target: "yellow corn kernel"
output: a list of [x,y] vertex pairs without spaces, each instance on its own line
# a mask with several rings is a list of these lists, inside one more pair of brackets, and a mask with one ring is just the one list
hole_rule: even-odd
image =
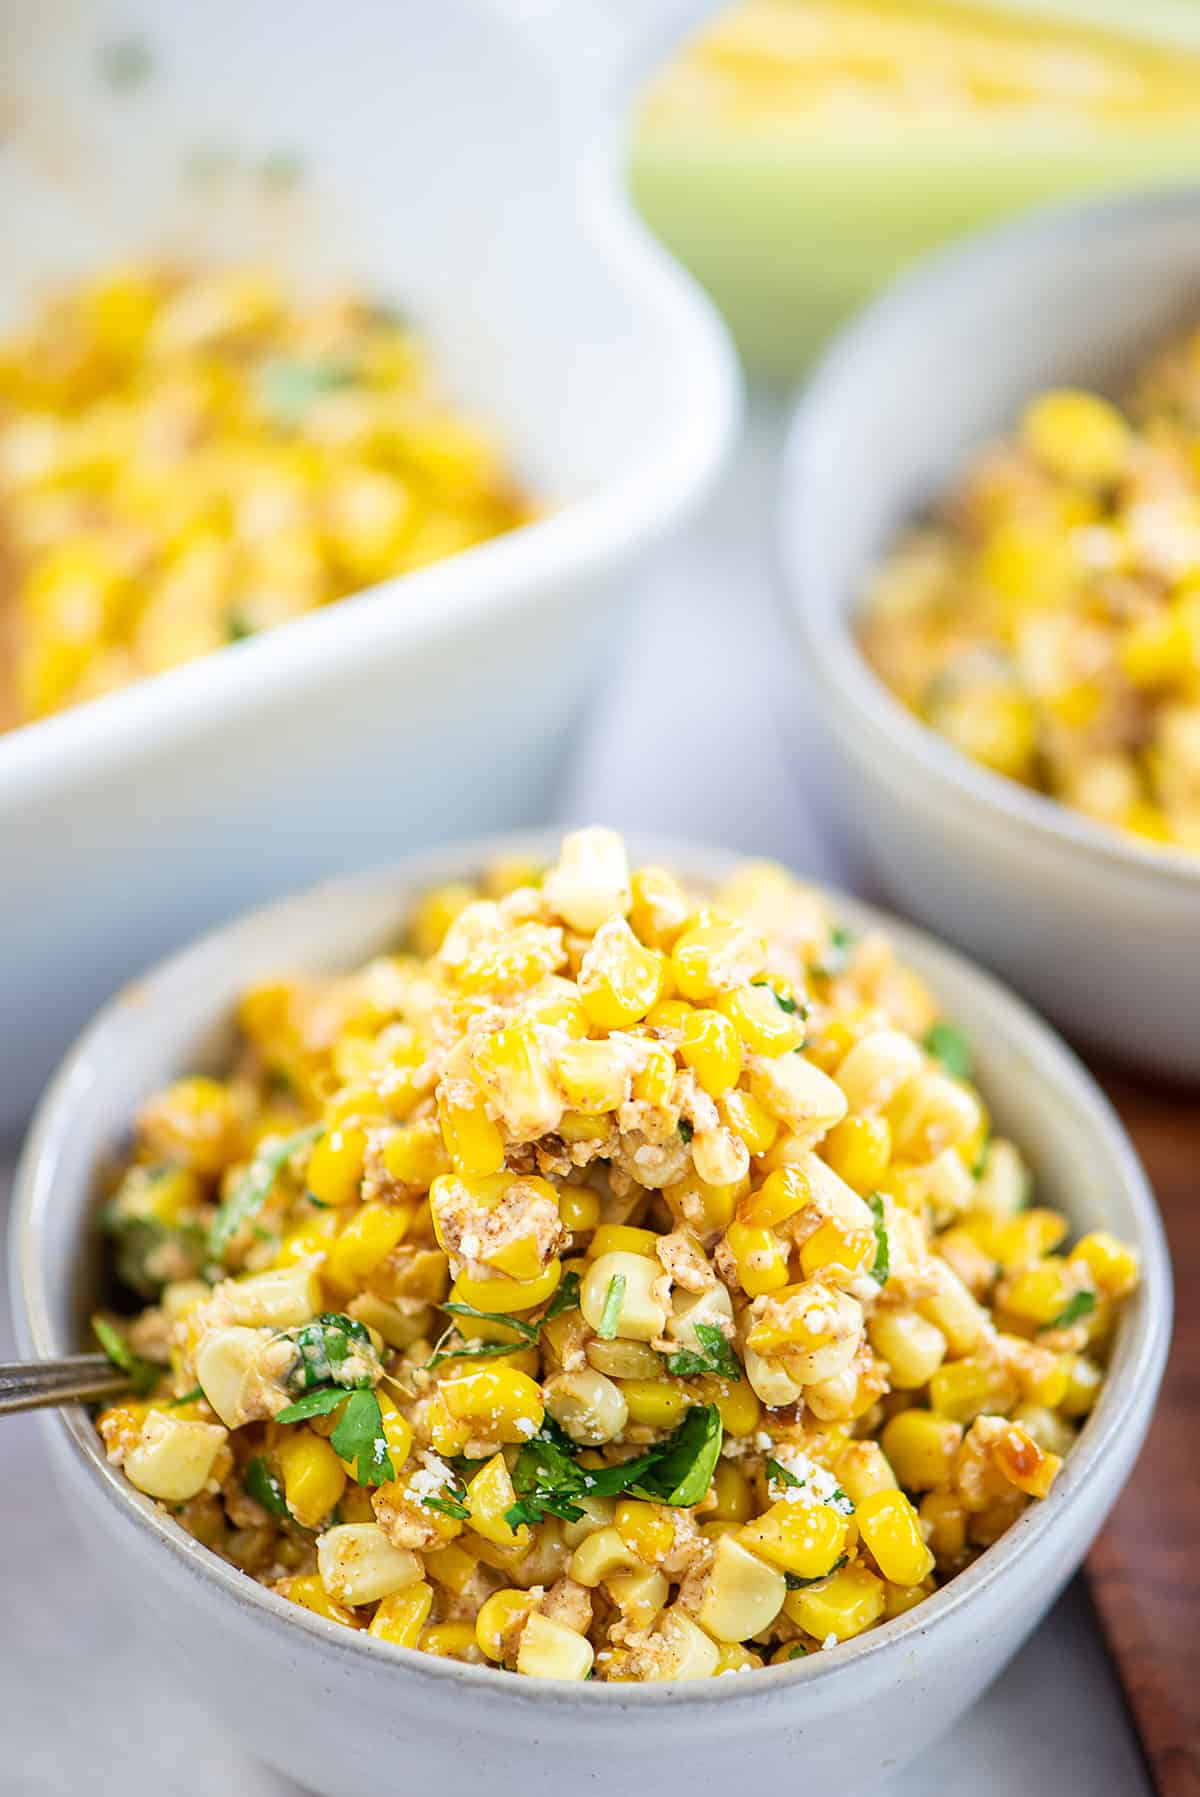
[[564,1041],[554,1055],[554,1071],[569,1107],[585,1115],[598,1115],[617,1110],[630,1095],[631,1079],[621,1052],[616,1045],[606,1040],[571,1040]]
[[1140,688],[1166,686],[1189,677],[1195,668],[1195,649],[1192,633],[1185,616],[1177,609],[1134,622],[1123,632],[1118,652],[1121,669],[1131,683]]
[[932,1587],[930,1582],[915,1586],[901,1586],[889,1583],[886,1585],[884,1614],[886,1620],[905,1614],[923,1601],[931,1593]]
[[1139,1277],[1139,1261],[1136,1252],[1107,1232],[1091,1232],[1079,1240],[1068,1258],[1073,1261],[1081,1261],[1086,1265],[1098,1291],[1113,1300],[1121,1300],[1136,1288]]
[[305,1426],[289,1428],[275,1450],[283,1481],[285,1501],[292,1514],[304,1527],[315,1528],[326,1518],[340,1499],[346,1483],[346,1473],[330,1443]]
[[741,1041],[732,1023],[717,1010],[695,1009],[684,1019],[681,1050],[684,1061],[692,1069],[701,1087],[713,1097],[719,1097],[735,1086],[741,1073],[743,1054]]
[[[470,1527],[477,1535],[499,1547],[523,1549],[528,1545],[530,1534],[528,1526],[522,1523],[514,1530],[506,1519],[506,1514],[517,1501],[508,1468],[502,1454],[497,1453],[467,1482],[465,1502],[470,1511]],[[539,1397],[539,1419],[541,1410]]]
[[708,1514],[715,1519],[747,1522],[753,1514],[754,1500],[751,1484],[745,1472],[731,1460],[721,1459],[714,1471],[713,1480],[714,1505]]
[[477,1664],[482,1658],[477,1645],[474,1625],[466,1622],[445,1622],[424,1627],[419,1635],[417,1644],[420,1651],[437,1656],[469,1661]]
[[877,1249],[872,1231],[848,1229],[835,1218],[828,1218],[804,1243],[801,1250],[801,1266],[806,1279],[826,1270],[852,1277],[871,1264]]
[[921,1499],[919,1514],[931,1550],[940,1563],[953,1562],[964,1553],[966,1546],[967,1515],[961,1499],[956,1492],[944,1491],[927,1491]]
[[934,1559],[922,1537],[917,1512],[901,1490],[886,1490],[866,1496],[856,1506],[855,1518],[862,1539],[886,1580],[901,1586],[919,1585],[933,1569]]
[[496,936],[481,941],[455,965],[455,979],[460,992],[472,996],[488,995],[533,987],[562,964],[564,958],[560,931],[535,922],[526,922]]
[[684,1178],[665,1187],[662,1194],[672,1213],[694,1233],[702,1237],[722,1233],[732,1221],[738,1200],[748,1190],[749,1178],[732,1185],[710,1185],[697,1174],[693,1166]]
[[780,1289],[788,1283],[788,1244],[767,1228],[748,1225],[736,1220],[729,1225],[725,1239],[736,1265],[739,1281],[744,1291],[752,1298]]
[[353,1291],[379,1265],[404,1237],[412,1221],[412,1212],[408,1207],[372,1202],[361,1206],[344,1226],[328,1251],[323,1273],[336,1285]]
[[600,1214],[600,1202],[598,1194],[587,1188],[576,1186],[566,1186],[560,1194],[559,1206],[562,1223],[573,1234],[580,1234],[596,1228]]
[[644,1571],[644,1564],[635,1550],[628,1546],[615,1526],[606,1526],[591,1533],[576,1547],[568,1568],[569,1576],[578,1583],[592,1589],[621,1571]]
[[520,1314],[538,1307],[552,1296],[562,1277],[562,1263],[555,1258],[539,1277],[522,1281],[501,1277],[484,1280],[460,1274],[454,1284],[451,1295],[454,1301],[469,1304],[473,1308],[490,1313]]
[[453,1456],[464,1452],[471,1428],[467,1422],[452,1417],[439,1388],[432,1394],[426,1407],[423,1420],[425,1432],[434,1451],[443,1456]]
[[589,1028],[588,1019],[573,983],[557,976],[552,976],[537,987],[523,1003],[521,1015],[527,1020],[562,1030],[565,1035],[573,1039],[587,1038]]
[[969,1356],[941,1365],[929,1378],[929,1401],[933,1412],[966,1424],[981,1414],[998,1415],[1011,1410],[1018,1400],[1019,1394],[1015,1379],[1004,1368],[984,1359]]
[[666,1506],[648,1501],[621,1499],[616,1506],[614,1525],[625,1546],[647,1565],[653,1566],[670,1551],[674,1543],[675,1529],[671,1515]]
[[911,1407],[891,1417],[885,1425],[881,1437],[881,1446],[901,1485],[908,1490],[928,1491],[949,1486],[962,1436],[962,1427],[951,1419],[935,1416],[931,1411]]
[[632,1084],[632,1096],[635,1100],[660,1108],[666,1107],[671,1098],[677,1071],[674,1055],[663,1043],[647,1043],[642,1067],[634,1077]]
[[318,1575],[313,1573],[283,1579],[274,1587],[280,1594],[317,1615],[349,1627],[356,1628],[362,1626],[355,1614],[328,1595]]
[[602,1225],[597,1228],[588,1250],[589,1257],[594,1259],[608,1252],[623,1251],[648,1257],[652,1259],[656,1258],[656,1247],[660,1238],[655,1232],[625,1225]]
[[1058,1406],[1064,1415],[1070,1418],[1079,1418],[1088,1414],[1095,1403],[1103,1384],[1104,1375],[1101,1368],[1085,1355],[1077,1354],[1068,1358],[1066,1388]]
[[714,1676],[720,1676],[726,1673],[739,1673],[744,1670],[753,1670],[761,1668],[764,1664],[762,1655],[747,1648],[742,1643],[724,1642],[719,1644],[719,1654]]
[[885,1607],[885,1582],[857,1562],[842,1568],[816,1586],[790,1592],[784,1602],[784,1613],[799,1627],[823,1643],[833,1636],[839,1642],[854,1638],[882,1619]]
[[394,1130],[384,1142],[382,1153],[384,1167],[392,1179],[426,1191],[435,1179],[449,1171],[450,1162],[437,1122],[432,1118],[426,1118]]
[[1033,1206],[1000,1223],[983,1213],[974,1213],[965,1218],[963,1226],[973,1235],[983,1250],[1000,1263],[1002,1270],[1008,1272],[1036,1262],[1056,1248],[1067,1235],[1067,1221],[1058,1212]]
[[542,1426],[544,1407],[540,1388],[535,1380],[507,1365],[493,1365],[443,1382],[439,1390],[452,1417],[470,1422],[474,1434],[491,1441],[516,1442],[530,1439]]
[[359,1195],[367,1138],[361,1129],[350,1127],[329,1130],[313,1147],[308,1163],[306,1178],[308,1188],[319,1201],[336,1208],[351,1203]]
[[436,955],[451,925],[462,911],[480,897],[478,888],[466,882],[453,882],[433,889],[422,898],[415,911],[409,929],[415,951],[421,958],[431,958]]
[[660,950],[668,950],[690,915],[690,907],[683,889],[672,874],[660,867],[649,865],[634,871],[631,881],[632,904],[630,912],[630,924],[637,937],[647,946]]
[[532,1610],[537,1600],[530,1592],[511,1588],[503,1588],[492,1593],[481,1606],[475,1621],[475,1635],[480,1649],[492,1661],[498,1663],[504,1660],[506,1637]]
[[890,1382],[895,1390],[915,1390],[925,1384],[945,1359],[946,1341],[940,1330],[909,1306],[877,1306],[868,1324],[868,1336],[875,1353],[887,1363]]
[[283,1268],[325,1254],[337,1230],[337,1215],[330,1211],[314,1211],[311,1215],[286,1232],[282,1238],[273,1265]]
[[613,918],[602,925],[582,960],[578,977],[581,1000],[592,1026],[606,1030],[625,1028],[645,1017],[662,992],[665,970],[664,958],[654,950],[644,948],[623,919]]
[[830,1572],[845,1550],[848,1530],[847,1518],[828,1505],[780,1502],[773,1505],[758,1518],[741,1529],[739,1539],[749,1550],[801,1578],[822,1578]]
[[835,1173],[860,1194],[874,1190],[891,1159],[891,1129],[886,1117],[878,1112],[846,1117],[829,1132],[821,1146],[822,1156]]
[[634,1379],[619,1381],[619,1388],[628,1408],[629,1419],[633,1424],[660,1429],[674,1429],[681,1420],[689,1406],[689,1399],[686,1388],[663,1379]]
[[1057,1256],[1048,1256],[1041,1261],[1023,1268],[1003,1281],[998,1289],[998,1301],[1005,1313],[1041,1328],[1049,1326],[1065,1310],[1076,1290],[1076,1286],[1063,1259]]
[[478,1573],[478,1562],[468,1549],[455,1542],[431,1550],[424,1550],[422,1555],[429,1578],[456,1597],[463,1598]]
[[671,956],[671,971],[679,992],[688,1000],[717,997],[747,984],[762,971],[766,958],[766,940],[740,921],[711,916],[689,927],[676,939]]
[[179,1162],[201,1174],[216,1174],[237,1157],[241,1143],[241,1124],[230,1088],[220,1080],[195,1076],[177,1080],[145,1104],[138,1118],[138,1133],[157,1159]]
[[411,1453],[413,1438],[412,1428],[400,1412],[394,1400],[383,1390],[377,1390],[376,1395],[381,1411],[384,1435],[394,1471],[397,1476]]
[[693,1008],[687,1001],[674,997],[660,999],[652,1006],[645,1019],[647,1027],[662,1031],[669,1031],[681,1037],[686,1018]]
[[722,1125],[740,1139],[752,1157],[764,1155],[771,1149],[779,1132],[778,1120],[749,1092],[739,1087],[728,1092],[718,1100],[718,1114]]
[[701,1384],[702,1402],[716,1405],[726,1434],[741,1439],[752,1434],[758,1429],[762,1414],[762,1404],[746,1378],[733,1384],[717,1379],[706,1379]]
[[482,1101],[468,1106],[447,1103],[438,1097],[438,1116],[443,1143],[456,1172],[465,1178],[482,1177],[499,1173],[504,1167],[505,1151],[503,1138],[498,1127],[489,1117]]
[[[392,1121],[388,1102],[373,1085],[363,1082],[348,1084],[330,1096],[325,1105],[324,1118],[329,1129],[350,1124],[379,1123]],[[373,1062],[375,1044],[370,1040],[369,1047]],[[338,1051],[335,1045],[335,1060]]]
[[1018,1489],[1030,1496],[1042,1498],[1047,1495],[1063,1463],[1057,1454],[1045,1452],[1022,1425],[1013,1422],[991,1449],[995,1461],[1007,1480]]
[[[350,1483],[339,1501],[337,1512],[343,1523],[372,1523],[376,1520],[369,1487],[359,1487],[356,1483]],[[353,1470],[344,1460],[342,1463],[348,1474],[348,1478],[353,1478]]]
[[803,1014],[788,990],[764,980],[757,981],[721,995],[717,1001],[717,1009],[730,1021],[745,1047],[753,1053],[772,1056],[790,1052],[803,1044],[805,1033]]
[[474,1048],[472,1062],[475,1076],[496,1107],[510,1132],[521,1140],[533,1140],[555,1127],[564,1108],[554,1083],[534,1023],[516,1023],[482,1038]]
[[1028,405],[1021,419],[1021,434],[1026,447],[1048,472],[1068,484],[1083,487],[1105,487],[1117,481],[1125,469],[1130,443],[1130,431],[1117,407],[1095,394],[1081,390],[1063,388],[1042,393]]
[[807,1176],[797,1166],[784,1166],[770,1173],[758,1189],[745,1195],[738,1203],[737,1214],[739,1223],[758,1228],[770,1229],[806,1208],[812,1200],[812,1189]]
[[372,1637],[415,1650],[432,1607],[434,1592],[430,1585],[423,1580],[382,1598],[367,1631]]

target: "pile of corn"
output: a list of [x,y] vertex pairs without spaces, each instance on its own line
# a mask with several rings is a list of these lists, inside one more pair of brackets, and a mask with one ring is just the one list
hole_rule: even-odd
[[241,1054],[228,1078],[185,1077],[147,1102],[105,1213],[119,1277],[149,1304],[127,1327],[97,1326],[144,1390],[98,1419],[110,1458],[212,1550],[315,1614],[389,1642],[539,1678],[696,1679],[782,1663],[849,1639],[912,1608],[994,1542],[1051,1483],[1100,1389],[1118,1307],[1139,1278],[1133,1252],[1100,1232],[1067,1247],[1065,1218],[1034,1205],[1018,1148],[995,1135],[969,1075],[969,1046],[885,940],[832,925],[820,897],[772,864],[746,867],[716,893],[694,894],[662,867],[629,869],[620,837],[598,828],[568,836],[549,870],[509,866],[427,895],[411,922],[411,948],[341,978],[280,980],[244,994]]
[[1200,337],[1200,331],[1163,351],[1144,371],[1124,412],[1094,393],[1068,389],[1045,392],[1027,406],[1016,435],[979,456],[928,523],[910,532],[889,555],[871,582],[860,623],[861,645],[880,676],[907,705],[960,750],[990,768],[1144,840],[1200,853]]
[[0,341],[0,727],[26,722],[180,663],[510,529],[530,515],[492,443],[444,406],[412,330],[390,313],[351,295],[308,305],[288,298],[272,275],[253,269],[183,274],[157,268],[108,272],[47,300],[25,331]]
[[649,130],[718,129],[735,134],[801,132],[823,124],[856,130],[868,150],[874,133],[892,124],[950,130],[1008,120],[1047,125],[1057,132],[1109,123],[1132,135],[1173,121],[1186,127],[1196,122],[1198,61],[1194,53],[1073,21],[932,0],[741,0],[710,25],[652,88],[645,121]]

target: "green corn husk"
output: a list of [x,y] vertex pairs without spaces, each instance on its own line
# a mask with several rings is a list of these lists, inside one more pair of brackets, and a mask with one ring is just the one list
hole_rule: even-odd
[[[1010,0],[954,5],[941,0],[876,0],[888,12],[991,20],[1001,33],[1022,32],[1049,54],[1096,53],[1145,89],[1148,101],[1102,117],[1045,106],[1023,112],[983,109],[968,119],[913,116],[830,120],[798,113],[785,120],[661,114],[652,99],[635,135],[630,162],[631,191],[647,222],[711,292],[727,318],[751,369],[778,378],[794,378],[840,320],[908,264],[948,240],[1040,202],[1200,179],[1200,0],[1060,0],[1053,6]],[[1170,87],[1170,104],[1155,105],[1155,71]]]

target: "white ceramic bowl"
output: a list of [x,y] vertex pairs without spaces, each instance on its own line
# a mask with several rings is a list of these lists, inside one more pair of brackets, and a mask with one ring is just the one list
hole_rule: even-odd
[[1200,189],[1049,210],[939,257],[902,282],[841,334],[799,403],[790,432],[781,487],[779,537],[784,605],[828,735],[838,752],[845,782],[825,795],[830,822],[852,840],[901,906],[994,968],[1087,1043],[1175,1077],[1200,1077],[1200,858],[1147,846],[970,762],[908,713],[875,676],[855,643],[850,624],[868,575],[898,529],[944,486],[981,442],[1012,425],[1025,398],[1048,385],[1082,383],[1117,389],[1141,357],[1182,324],[1200,318]]
[[[1047,1202],[1063,1206],[1078,1228],[1109,1227],[1140,1249],[1144,1284],[1121,1319],[1108,1383],[1048,1501],[1034,1507],[966,1573],[905,1618],[799,1664],[704,1684],[546,1686],[372,1642],[289,1604],[212,1556],[111,1467],[82,1408],[44,1418],[62,1488],[87,1536],[95,1565],[112,1573],[145,1653],[163,1656],[253,1752],[322,1794],[368,1789],[379,1797],[429,1790],[451,1797],[476,1797],[482,1778],[495,1797],[560,1797],[564,1786],[650,1791],[661,1797],[740,1791],[751,1768],[756,1786],[785,1784],[802,1765],[805,1787],[858,1797],[932,1741],[972,1701],[1024,1639],[1077,1567],[1133,1464],[1153,1408],[1170,1330],[1170,1275],[1161,1228],[1140,1166],[1112,1111],[1086,1072],[1043,1023],[981,973],[914,931],[840,896],[836,908],[855,928],[881,923],[973,1036],[979,1079],[997,1123],[1028,1152]],[[393,941],[409,902],[426,884],[476,871],[496,852],[552,853],[544,838],[485,842],[412,860],[396,870],[326,887],[250,915],[172,959],[108,1006],[69,1057],[39,1110],[16,1181],[12,1235],[14,1303],[22,1349],[42,1356],[77,1346],[94,1291],[96,1244],[90,1225],[96,1163],[122,1141],[135,1106],[168,1077],[221,1055],[236,992],[248,981],[287,968],[350,966]],[[718,877],[729,861],[691,847],[634,841],[634,852],[673,865],[698,882]]]
[[[637,223],[623,195],[619,164],[622,107],[643,63],[706,8],[703,0],[631,4],[585,57],[568,32],[540,35],[491,0],[220,1],[165,7],[157,0],[47,0],[1,31],[6,107],[0,214],[10,251],[0,275],[0,318],[18,316],[33,286],[142,252],[207,259],[260,254],[316,286],[354,281],[413,312],[457,398],[489,422],[551,514],[520,531],[190,665],[0,738],[0,993],[9,1025],[0,1041],[0,1137],[17,1125],[76,1029],[133,970],[236,909],[303,882],[468,831],[537,821],[583,716],[586,690],[620,631],[645,556],[701,501],[730,443],[739,406],[735,361],[712,309]],[[262,160],[301,157],[295,191],[263,193]],[[112,86],[113,54],[124,49],[126,81]]]

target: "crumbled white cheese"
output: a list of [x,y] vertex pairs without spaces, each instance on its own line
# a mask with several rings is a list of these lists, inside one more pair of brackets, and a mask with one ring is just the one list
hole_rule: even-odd
[[467,1259],[475,1260],[480,1257],[482,1242],[480,1237],[476,1232],[467,1231],[460,1237],[459,1248],[460,1254]]
[[772,1438],[768,1432],[764,1430],[758,1430],[754,1437],[754,1446],[758,1449],[765,1452],[770,1451],[773,1445]]
[[529,1439],[537,1433],[537,1426],[532,1418],[515,1418],[513,1426],[518,1434],[524,1438]]
[[456,1482],[452,1469],[437,1455],[429,1450],[421,1449],[419,1455],[423,1465],[408,1476],[408,1490],[420,1499],[436,1496],[439,1492]]
[[784,1443],[779,1445],[773,1457],[799,1483],[793,1486],[774,1479],[769,1481],[769,1492],[773,1500],[799,1504],[826,1504],[847,1515],[853,1513],[853,1506],[840,1488],[835,1475],[812,1460],[797,1447]]

